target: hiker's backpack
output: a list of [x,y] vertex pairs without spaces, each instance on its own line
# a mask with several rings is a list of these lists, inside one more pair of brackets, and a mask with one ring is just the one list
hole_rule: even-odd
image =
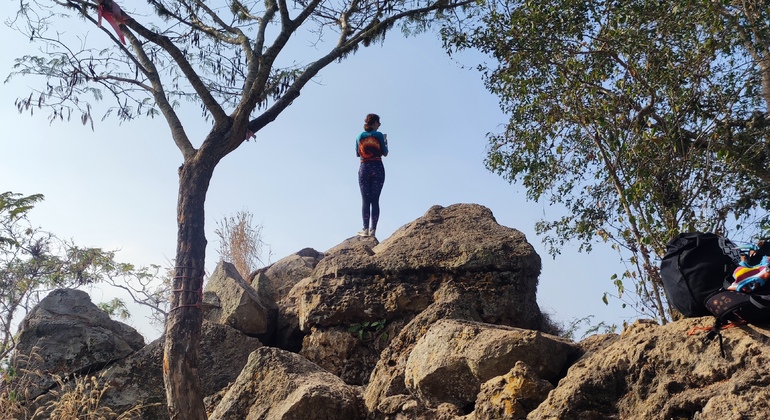
[[750,293],[733,290],[721,289],[707,298],[706,307],[715,318],[714,324],[710,326],[693,328],[687,335],[691,335],[699,331],[705,331],[704,341],[709,341],[717,337],[721,356],[726,357],[721,330],[750,323],[758,324],[770,322],[770,295],[760,293],[767,293],[762,289],[756,289]]
[[698,331],[706,331],[705,341],[719,338],[720,353],[725,357],[725,352],[721,333],[722,329],[749,323],[770,323],[770,284],[765,284],[764,280],[752,277],[756,273],[759,266],[748,265],[759,258],[763,266],[769,261],[761,258],[767,255],[768,248],[752,247],[750,253],[743,254],[744,262],[741,266],[741,250],[728,239],[709,233],[682,233],[667,244],[667,251],[661,264],[661,277],[670,303],[685,316],[690,317],[713,315],[715,319],[713,326],[695,327],[690,331],[690,335]]
[[706,305],[707,298],[724,287],[726,279],[731,284],[731,275],[740,262],[740,252],[738,247],[730,240],[712,233],[691,232],[678,235],[667,244],[666,251],[661,263],[661,278],[669,302],[686,317],[693,317],[704,316],[712,314]]

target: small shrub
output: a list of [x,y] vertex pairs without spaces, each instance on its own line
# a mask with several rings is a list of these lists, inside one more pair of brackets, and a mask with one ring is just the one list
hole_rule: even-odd
[[384,330],[386,323],[385,319],[377,321],[367,321],[360,323],[355,323],[350,326],[348,330],[359,338],[362,342],[366,342],[376,340],[382,340],[387,341],[387,334]]

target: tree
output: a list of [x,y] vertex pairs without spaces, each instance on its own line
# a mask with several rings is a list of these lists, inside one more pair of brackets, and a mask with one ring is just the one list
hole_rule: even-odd
[[457,49],[476,48],[492,56],[493,64],[479,66],[488,89],[499,96],[502,110],[511,116],[504,133],[491,135],[487,167],[512,182],[522,182],[531,200],[545,198],[564,209],[565,217],[536,224],[538,233],[549,233],[545,240],[555,257],[567,240],[578,240],[582,251],[590,251],[595,242],[610,242],[621,254],[629,269],[613,278],[621,299],[627,299],[626,282],[634,285],[630,300],[636,309],[665,323],[673,313],[666,303],[658,268],[667,241],[681,231],[700,230],[724,233],[770,207],[766,185],[770,173],[768,115],[770,92],[770,16],[765,2],[684,2],[673,0],[578,1],[574,0],[518,1],[492,0],[474,23],[444,28],[443,35],[450,54]]
[[[383,40],[386,33],[400,22],[406,31],[424,30],[435,16],[474,3],[470,0],[351,0],[344,2],[305,0],[290,3],[284,0],[203,2],[199,0],[148,0],[149,9],[128,10],[122,28],[127,46],[107,28],[102,29],[112,40],[112,48],[101,51],[93,38],[68,39],[58,30],[66,18],[76,17],[96,26],[96,4],[85,0],[30,0],[23,2],[14,26],[31,40],[44,44],[44,56],[25,56],[18,61],[16,74],[42,76],[46,86],[16,103],[20,110],[47,107],[51,119],[70,119],[74,112],[84,124],[93,123],[91,101],[110,96],[116,105],[111,108],[122,121],[142,116],[162,115],[168,123],[173,141],[181,152],[183,162],[179,170],[176,266],[167,324],[163,364],[168,406],[172,418],[197,419],[205,418],[198,372],[198,349],[202,319],[200,308],[205,257],[204,202],[212,174],[219,161],[280,115],[298,97],[303,87],[327,65],[344,59],[360,47]],[[213,126],[203,139],[185,131],[179,99],[194,101]],[[318,48],[329,47],[309,62],[306,48],[300,57],[292,61],[289,40],[302,29],[317,36]],[[322,37],[332,31],[337,42],[325,44]],[[70,24],[67,28],[82,28],[82,33],[88,29],[85,24]],[[113,10],[111,0],[99,0],[109,10]]]
[[[126,263],[116,263],[115,269],[104,276],[101,283],[122,290],[128,294],[133,302],[149,309],[150,313],[149,317],[150,324],[162,333],[168,313],[169,299],[171,284],[174,274],[173,263],[164,268],[154,265],[139,267]],[[125,318],[128,313],[125,307],[125,303],[118,297],[109,302],[98,305],[110,315]]]

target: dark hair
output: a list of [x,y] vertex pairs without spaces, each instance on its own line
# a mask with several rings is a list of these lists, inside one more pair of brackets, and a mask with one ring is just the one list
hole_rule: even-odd
[[380,117],[376,114],[368,114],[365,119],[364,130],[367,131],[371,131],[375,129],[374,125],[380,122]]

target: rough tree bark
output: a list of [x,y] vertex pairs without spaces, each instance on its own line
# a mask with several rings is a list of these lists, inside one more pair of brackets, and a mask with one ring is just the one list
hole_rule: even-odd
[[169,413],[172,419],[188,420],[207,419],[206,413],[201,399],[202,389],[199,377],[199,353],[202,318],[201,308],[203,279],[205,268],[205,251],[207,243],[204,226],[205,219],[204,202],[215,164],[211,158],[207,159],[199,150],[192,159],[188,159],[180,169],[179,178],[179,192],[177,212],[178,232],[175,271],[169,313],[167,317],[163,361],[163,372]]

